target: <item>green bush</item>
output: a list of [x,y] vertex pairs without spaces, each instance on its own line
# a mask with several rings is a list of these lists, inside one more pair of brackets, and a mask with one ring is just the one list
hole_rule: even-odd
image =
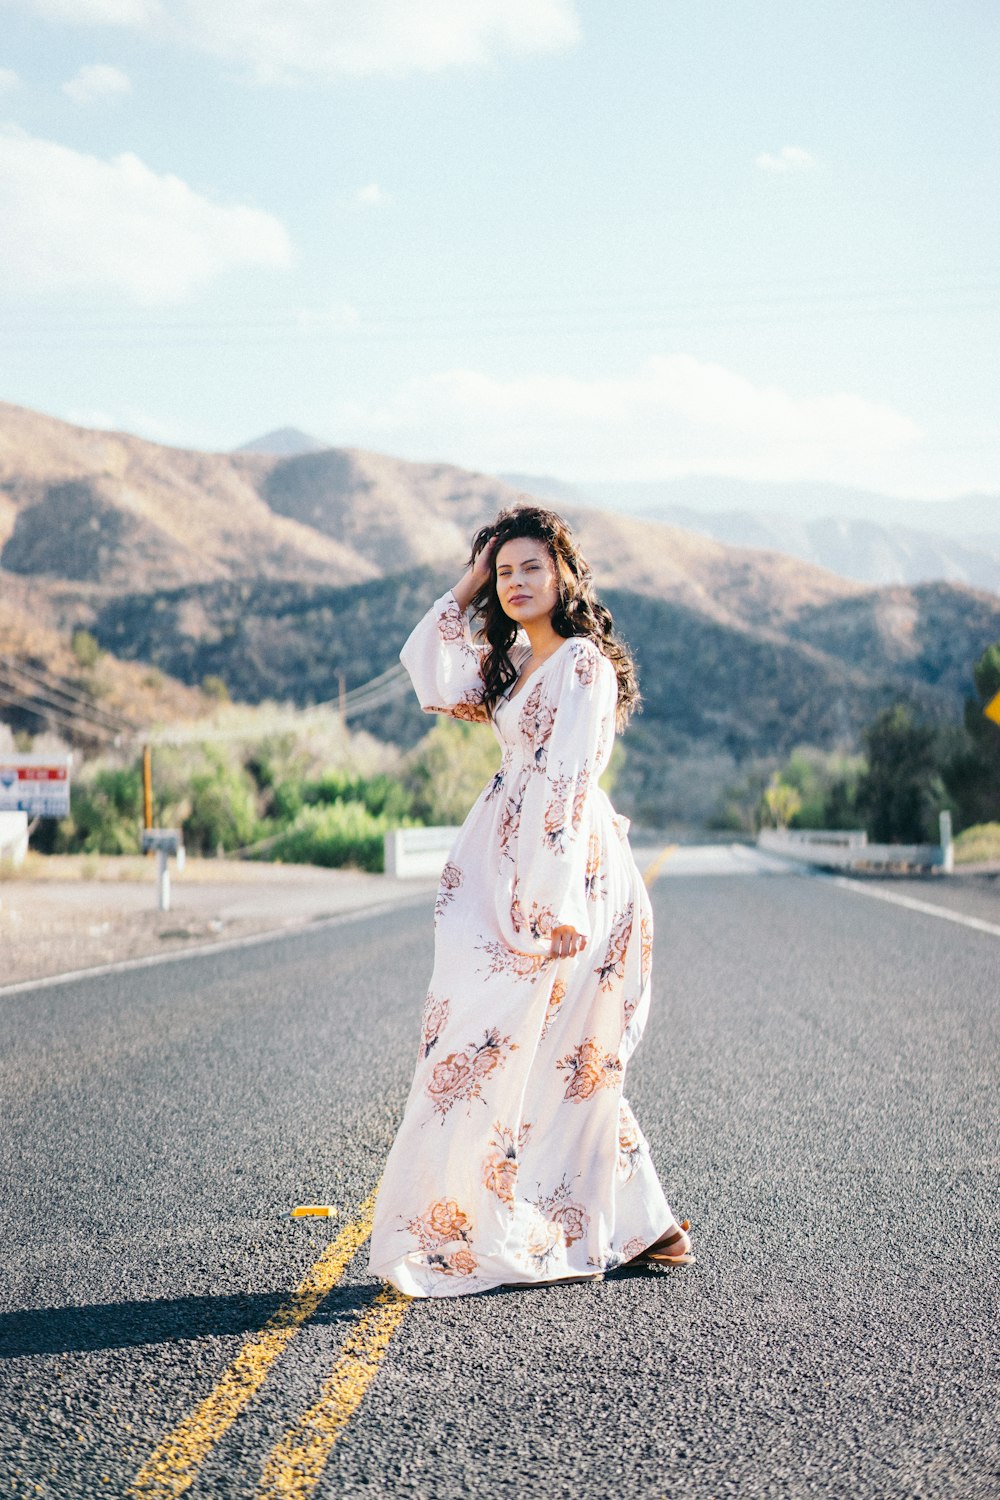
[[[291,863],[308,863],[329,867],[351,866],[377,873],[384,869],[384,833],[392,826],[400,826],[401,820],[371,813],[360,801],[340,801],[327,804],[303,806],[290,828],[284,831],[268,849],[266,859]],[[405,819],[402,824],[409,826],[413,820]]]
[[1000,862],[1000,821],[972,826],[960,834],[954,841],[954,856],[957,864],[985,862]]
[[54,851],[60,853],[131,854],[140,852],[142,819],[142,777],[139,768],[104,768],[84,771],[71,785],[71,814],[57,825]]
[[257,836],[259,821],[255,788],[251,777],[243,768],[217,764],[192,776],[189,787],[190,811],[183,820],[185,846],[193,853],[215,853],[219,848],[229,851],[251,844]]
[[404,779],[413,816],[426,823],[448,825],[461,823],[479,794],[498,768],[500,761],[499,746],[492,732],[484,726],[442,717],[410,755]]
[[94,667],[102,654],[98,641],[91,632],[82,627],[78,627],[72,632],[71,641],[71,649],[76,659],[81,666],[89,669]]
[[383,773],[369,778],[351,775],[344,771],[330,770],[320,777],[301,782],[301,800],[306,805],[330,805],[355,802],[360,803],[375,816],[383,814],[397,821],[410,813],[411,797],[398,779]]

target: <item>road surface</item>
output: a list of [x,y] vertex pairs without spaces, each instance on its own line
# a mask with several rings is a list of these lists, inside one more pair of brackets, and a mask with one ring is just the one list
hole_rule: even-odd
[[[989,892],[972,898],[973,927],[895,902],[890,881],[860,890],[741,851],[681,850],[657,863],[648,850],[657,932],[654,1015],[629,1074],[629,1097],[651,1143],[670,1202],[691,1220],[698,1265],[669,1273],[629,1270],[596,1283],[409,1304],[385,1294],[366,1276],[366,1207],[404,1104],[431,955],[430,899],[246,947],[0,995],[5,1288],[0,1316],[0,1494],[69,1500],[94,1495],[441,1500],[522,1496],[550,1500],[719,1500],[723,1496],[996,1497],[1000,1492],[996,1412],[996,1006],[1000,966],[1000,906]],[[336,1219],[290,1221],[290,1206],[315,1200],[337,1206]]]

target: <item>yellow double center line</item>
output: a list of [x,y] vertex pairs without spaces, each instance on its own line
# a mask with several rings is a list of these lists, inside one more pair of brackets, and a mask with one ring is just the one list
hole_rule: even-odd
[[[301,1283],[258,1332],[250,1337],[204,1401],[164,1438],[133,1481],[128,1494],[146,1500],[161,1500],[182,1495],[194,1482],[199,1467],[262,1386],[276,1360],[342,1276],[355,1253],[370,1235],[376,1194],[372,1193],[362,1204],[355,1219],[345,1226],[308,1272]],[[377,1372],[394,1331],[409,1301],[391,1288],[379,1294],[345,1344],[319,1399],[278,1443],[266,1463],[261,1494],[269,1496],[307,1496],[317,1482],[334,1443]]]
[[675,843],[666,845],[641,875],[645,884],[649,888],[657,878],[667,860],[677,852],[679,846]]

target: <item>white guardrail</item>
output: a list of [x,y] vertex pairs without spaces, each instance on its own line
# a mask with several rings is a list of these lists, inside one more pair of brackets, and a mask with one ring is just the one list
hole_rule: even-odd
[[758,848],[791,860],[826,868],[868,870],[910,869],[954,871],[951,813],[944,812],[940,814],[940,844],[871,844],[863,831],[803,830],[761,830],[757,837]]
[[386,874],[398,878],[432,877],[440,875],[450,850],[460,830],[458,826],[437,826],[390,830],[384,836],[384,865]]

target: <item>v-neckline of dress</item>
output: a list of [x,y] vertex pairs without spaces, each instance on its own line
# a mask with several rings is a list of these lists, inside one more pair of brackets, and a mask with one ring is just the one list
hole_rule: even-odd
[[[566,637],[547,658],[530,672],[524,680],[536,677],[562,652],[564,646],[568,644],[572,637]],[[507,705],[512,704],[530,690],[525,686],[524,690],[515,694],[508,692],[501,701]],[[520,673],[510,688],[515,688],[522,680]]]

